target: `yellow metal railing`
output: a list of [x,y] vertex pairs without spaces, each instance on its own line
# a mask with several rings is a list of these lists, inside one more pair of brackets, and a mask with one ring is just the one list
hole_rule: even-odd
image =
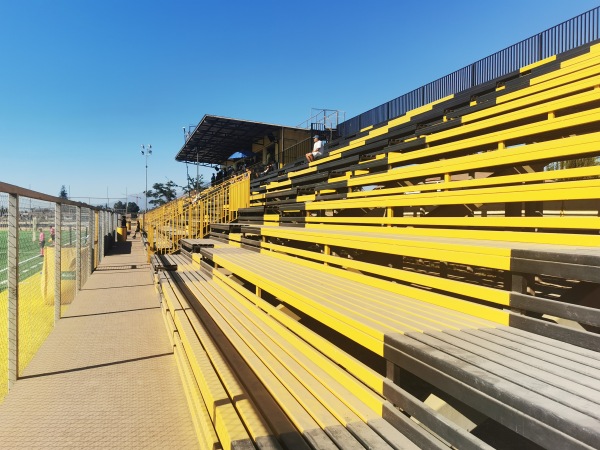
[[179,241],[184,238],[202,238],[210,234],[210,223],[227,223],[235,221],[238,216],[238,209],[249,206],[250,186],[250,173],[246,172],[207,189],[195,195],[187,195],[179,198],[146,213],[143,228],[147,234],[149,252],[171,253],[179,249]]

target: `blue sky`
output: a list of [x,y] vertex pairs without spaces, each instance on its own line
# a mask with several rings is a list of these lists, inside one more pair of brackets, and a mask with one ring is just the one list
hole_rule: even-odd
[[[599,5],[597,1],[578,0],[435,1],[425,2],[391,1],[347,2],[219,1],[190,0],[152,1],[0,0],[0,181],[58,196],[61,185],[66,185],[72,197],[98,204],[109,195],[112,204],[126,193],[141,195],[145,187],[145,159],[140,153],[140,144],[152,144],[154,152],[149,159],[148,183],[186,180],[186,165],[173,160],[184,142],[182,127],[196,124],[207,114],[294,126],[309,118],[312,107],[343,110],[347,119]],[[206,180],[212,171],[202,168]]]

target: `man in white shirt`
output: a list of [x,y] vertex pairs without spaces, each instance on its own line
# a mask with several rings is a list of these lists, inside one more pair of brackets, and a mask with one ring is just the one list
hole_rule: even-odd
[[305,155],[307,160],[309,163],[314,161],[323,155],[323,143],[320,139],[318,135],[315,135],[313,138],[314,141],[313,148],[312,152]]

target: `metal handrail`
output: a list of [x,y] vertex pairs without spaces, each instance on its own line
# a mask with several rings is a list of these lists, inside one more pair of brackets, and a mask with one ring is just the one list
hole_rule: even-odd
[[302,157],[307,153],[311,152],[312,148],[312,136],[291,146],[285,149],[282,154],[282,165],[286,165]]
[[94,206],[84,203],[53,196],[35,191],[17,186],[2,182],[0,182],[0,192],[4,193],[17,195],[33,199],[51,202],[63,205],[68,205],[88,208],[94,210],[107,210],[107,208],[96,206]]
[[338,125],[338,134],[343,137],[357,133],[363,128],[390,120],[403,115],[408,111],[505,75],[553,55],[557,55],[600,39],[600,6],[575,17],[473,63],[425,85],[343,122]]

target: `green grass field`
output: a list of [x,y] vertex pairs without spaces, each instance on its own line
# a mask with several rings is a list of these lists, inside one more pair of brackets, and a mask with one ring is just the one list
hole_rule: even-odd
[[[39,235],[36,231],[34,241],[31,230],[21,230],[19,233],[19,277],[21,281],[25,280],[29,277],[40,272],[43,264],[43,260],[40,256]],[[0,230],[0,292],[4,291],[7,287],[7,273],[8,259],[7,261],[8,234],[8,230]],[[74,243],[75,237],[75,231],[63,230],[61,236],[63,248],[65,244]],[[50,234],[48,229],[44,229],[46,240],[46,246],[54,244],[49,242]]]
[[[52,329],[54,321],[54,304],[44,297],[42,286],[43,280],[44,258],[40,257],[40,249],[37,231],[34,241],[31,230],[21,230],[19,234],[19,369],[21,373],[35,354]],[[7,248],[8,232],[0,229],[0,403],[7,392],[7,373],[8,352],[7,345],[7,314],[8,310],[6,306],[8,297],[7,284]],[[63,302],[70,303],[74,296],[74,282],[71,281],[67,291],[63,292]],[[74,238],[74,234],[64,230],[61,235],[63,244],[68,243]],[[46,249],[52,259],[54,254],[52,246],[50,250]],[[61,308],[64,312],[69,304],[63,304]],[[49,240],[49,230],[45,229],[46,236]],[[48,288],[53,292],[53,282]],[[54,260],[48,261],[53,268]]]
[[[19,257],[20,261],[19,268],[19,276],[22,281],[33,275],[40,272],[44,260],[39,256],[40,252],[39,242],[37,238],[33,241],[31,230],[22,230],[19,234]],[[8,231],[4,230],[0,230],[0,292],[4,291],[7,287],[7,271],[8,261],[7,257],[8,251]],[[48,231],[44,232],[49,235]]]

